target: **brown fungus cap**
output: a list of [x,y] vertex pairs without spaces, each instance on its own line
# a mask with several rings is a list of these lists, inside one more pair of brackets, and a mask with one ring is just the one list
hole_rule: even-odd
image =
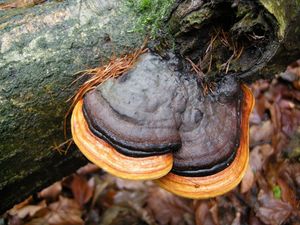
[[182,122],[179,131],[182,144],[181,148],[174,152],[174,159],[173,172],[180,175],[189,176],[206,176],[217,172],[227,167],[234,159],[239,142],[240,135],[239,122],[240,118],[239,114],[241,109],[240,104],[242,97],[240,86],[231,78],[226,78],[219,83],[216,92],[206,95],[202,95],[199,86],[195,80],[187,80],[186,87],[188,99],[185,107],[185,111],[182,114]]
[[[118,79],[110,79],[86,94],[83,100],[76,105],[72,117],[72,132],[75,142],[83,153],[93,162],[114,175],[130,179],[154,179],[166,175],[172,168],[172,173],[158,181],[163,187],[167,188],[163,183],[174,182],[173,178],[179,177],[187,179],[206,178],[227,170],[236,162],[241,155],[241,149],[248,152],[248,145],[245,140],[245,132],[248,133],[247,127],[243,126],[243,122],[248,124],[248,116],[252,106],[244,106],[245,99],[250,98],[246,88],[240,85],[230,76],[225,77],[217,83],[216,91],[205,95],[195,76],[191,74],[186,74],[177,70],[176,61],[172,60],[166,61],[155,55],[148,53],[140,57],[135,67]],[[242,160],[240,166],[244,168],[249,160]],[[186,185],[181,180],[178,185]],[[182,192],[170,190],[178,194]]]
[[114,175],[125,179],[140,180],[156,179],[165,175],[171,170],[173,161],[172,155],[168,154],[143,158],[139,158],[129,157],[119,153],[112,146],[93,134],[90,130],[84,117],[82,109],[83,101],[79,101],[74,108],[71,121],[72,125],[72,132],[74,141],[82,153],[91,161],[108,172]]
[[140,157],[164,154],[180,147],[180,136],[178,132],[178,122],[174,117],[173,97],[180,85],[179,75],[168,68],[168,64],[164,63],[159,57],[149,54],[145,54],[141,56],[135,68],[116,80],[112,79],[100,85],[94,90],[86,94],[84,98],[84,108],[85,118],[88,120],[91,131],[96,135],[103,138],[115,147],[119,152],[129,156]]
[[231,190],[237,186],[242,179],[246,171],[248,165],[249,157],[249,117],[254,105],[254,98],[252,94],[250,89],[246,86],[242,84],[243,97],[240,126],[240,135],[239,146],[236,152],[236,155],[233,161],[228,167],[223,170],[211,175],[199,177],[193,177],[181,176],[174,173],[170,173],[162,178],[161,178],[156,181],[158,185],[167,190],[175,194],[185,197],[195,199],[201,199],[213,197],[223,194]]

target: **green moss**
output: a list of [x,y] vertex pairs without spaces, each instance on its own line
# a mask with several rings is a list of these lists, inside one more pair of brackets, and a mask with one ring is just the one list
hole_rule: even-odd
[[280,187],[276,185],[276,186],[273,187],[273,194],[276,199],[280,199],[281,198],[281,194],[282,194],[281,192],[281,188]]
[[[204,7],[204,8],[201,9],[193,12],[187,15],[182,21],[180,25],[180,28],[181,32],[185,32],[191,28],[189,27],[196,27],[199,29],[213,14],[212,10],[209,8]],[[173,26],[178,26],[178,24],[173,24]]]
[[151,6],[151,0],[141,0],[139,1],[138,2],[139,6],[142,11],[149,9]]
[[300,0],[293,0],[289,1],[283,0],[279,0],[275,1],[271,0],[260,0],[260,1],[267,9],[270,13],[274,15],[277,20],[279,24],[279,37],[283,39],[285,31],[286,30],[287,26],[291,20],[297,13],[300,6]]
[[[0,11],[0,35],[7,36],[0,49],[5,54],[0,54],[0,164],[1,168],[0,175],[0,191],[6,199],[1,198],[0,211],[16,202],[16,199],[25,197],[48,183],[60,178],[75,169],[82,164],[78,153],[68,151],[68,155],[61,156],[50,148],[63,142],[63,119],[69,105],[66,100],[73,95],[77,86],[71,84],[77,76],[76,72],[99,65],[99,61],[104,62],[114,54],[118,55],[131,51],[141,45],[145,37],[139,33],[127,33],[137,22],[137,14],[125,5],[111,4],[112,8],[89,8],[84,2],[81,8],[81,1],[72,0],[59,3],[48,2],[31,8],[23,9],[16,15],[9,15],[14,19],[2,26],[2,19],[9,21],[4,13]],[[147,5],[152,1],[144,1],[141,7],[146,12],[150,11]],[[45,181],[45,173],[49,171],[49,175]],[[73,160],[78,158],[79,165]],[[121,4],[121,0],[116,2]]]
[[174,0],[126,0],[127,2],[127,6],[133,9],[134,14],[136,14],[137,18],[136,25],[133,29],[132,32],[140,32],[144,33],[149,32],[153,38],[155,36],[158,30],[162,28],[163,20],[168,14],[170,12],[172,4],[176,1]]

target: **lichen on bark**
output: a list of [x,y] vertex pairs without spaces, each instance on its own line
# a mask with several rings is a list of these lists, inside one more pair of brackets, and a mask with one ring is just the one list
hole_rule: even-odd
[[74,79],[78,76],[77,72],[104,63],[113,55],[119,55],[140,47],[145,38],[145,34],[134,32],[127,32],[136,25],[137,15],[126,6],[124,1],[87,0],[87,1],[75,0],[61,2],[51,1],[29,8],[0,11],[0,19],[2,23],[0,29],[0,168],[0,195],[6,198],[1,198],[0,211],[11,206],[12,204],[67,174],[86,162],[73,146],[66,155],[61,155],[50,148],[64,142],[63,131],[63,118],[70,105],[65,101],[73,95],[78,85],[70,85]]

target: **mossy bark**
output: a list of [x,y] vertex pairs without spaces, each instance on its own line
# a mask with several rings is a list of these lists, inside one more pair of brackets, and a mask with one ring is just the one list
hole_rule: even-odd
[[277,73],[285,69],[288,64],[300,58],[300,25],[300,0],[292,0],[288,1],[282,0],[275,1],[271,0],[260,0],[261,4],[275,17],[279,27],[277,35],[279,39],[280,45],[277,50],[276,53],[263,69],[262,68],[261,74],[265,77],[267,77]]
[[212,79],[219,75],[232,74],[246,82],[250,82],[258,78],[269,77],[284,69],[288,63],[300,57],[300,49],[299,45],[300,37],[300,29],[299,25],[300,17],[300,4],[299,0],[286,1],[265,0],[255,1],[198,1],[182,0],[173,11],[168,23],[170,32],[174,40],[176,50],[185,58],[191,59],[194,63],[199,65],[203,72]]
[[0,182],[0,212],[10,207],[15,203],[77,169],[77,168],[87,162],[73,146],[66,154],[61,154],[51,148],[64,142],[63,127],[63,118],[69,106],[65,101],[73,95],[78,85],[69,85],[77,77],[76,72],[92,67],[99,66],[100,62],[106,62],[113,54],[117,55],[128,52],[141,46],[145,38],[145,33],[130,32],[136,25],[136,15],[126,5],[126,1],[78,0],[70,0],[68,1],[48,1],[43,4],[28,8],[0,11],[0,51]]
[[[47,1],[43,4],[28,8],[13,9],[0,11],[0,184],[0,213],[15,203],[77,169],[86,162],[74,146],[68,150],[66,155],[50,149],[54,146],[64,142],[63,131],[63,118],[69,106],[66,100],[73,95],[78,85],[69,85],[77,77],[76,72],[99,65],[101,61],[106,62],[110,56],[128,52],[141,46],[147,34],[147,29],[151,34],[156,33],[163,15],[169,10],[176,11],[175,4],[171,4],[173,0],[162,0],[163,4],[155,3],[159,9],[159,14],[154,6],[149,7],[137,4],[130,0],[116,0],[112,1],[100,0],[71,0],[67,1]],[[300,13],[299,0],[289,1],[289,4],[284,4],[285,1],[261,0],[261,6],[267,9],[275,22],[272,26],[276,32],[274,37],[279,45],[274,45],[276,49],[266,58],[257,71],[266,74],[272,74],[287,65],[288,61],[299,57],[299,45],[300,29],[298,28]],[[174,19],[170,17],[165,32],[175,36],[174,28],[179,27],[183,33],[189,29],[189,23],[196,28],[209,16],[209,9],[201,12],[189,14],[198,10],[189,7],[190,12],[179,14],[191,16]],[[283,5],[278,16],[275,11],[270,10],[279,2]],[[189,4],[196,1],[176,1],[178,5]],[[175,50],[179,43],[174,42]],[[151,27],[149,20],[156,26]],[[208,31],[199,29],[199,33]],[[203,45],[204,50],[208,47]]]

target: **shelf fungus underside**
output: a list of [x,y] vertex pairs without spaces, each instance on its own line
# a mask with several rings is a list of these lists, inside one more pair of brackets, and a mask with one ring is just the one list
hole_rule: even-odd
[[[177,61],[172,59],[168,61],[149,53],[141,55],[134,68],[117,79],[109,79],[85,95],[83,99],[77,103],[72,116],[72,132],[74,140],[80,149],[90,160],[109,172],[120,177],[130,179],[154,179],[161,178],[157,182],[163,187],[177,194],[193,198],[211,197],[226,192],[238,184],[245,171],[248,161],[248,117],[253,104],[253,99],[251,93],[246,86],[240,84],[231,76],[225,76],[217,82],[213,91],[205,94],[200,83],[195,75],[183,72],[177,68]],[[197,191],[201,184],[201,180],[221,175],[226,179],[230,180],[229,176],[233,177],[227,190],[223,180],[211,187],[209,193],[204,194]],[[176,188],[178,186],[192,186],[192,190]],[[231,168],[238,163],[238,168]],[[217,193],[216,188],[223,189]],[[208,186],[202,188],[206,190]]]

